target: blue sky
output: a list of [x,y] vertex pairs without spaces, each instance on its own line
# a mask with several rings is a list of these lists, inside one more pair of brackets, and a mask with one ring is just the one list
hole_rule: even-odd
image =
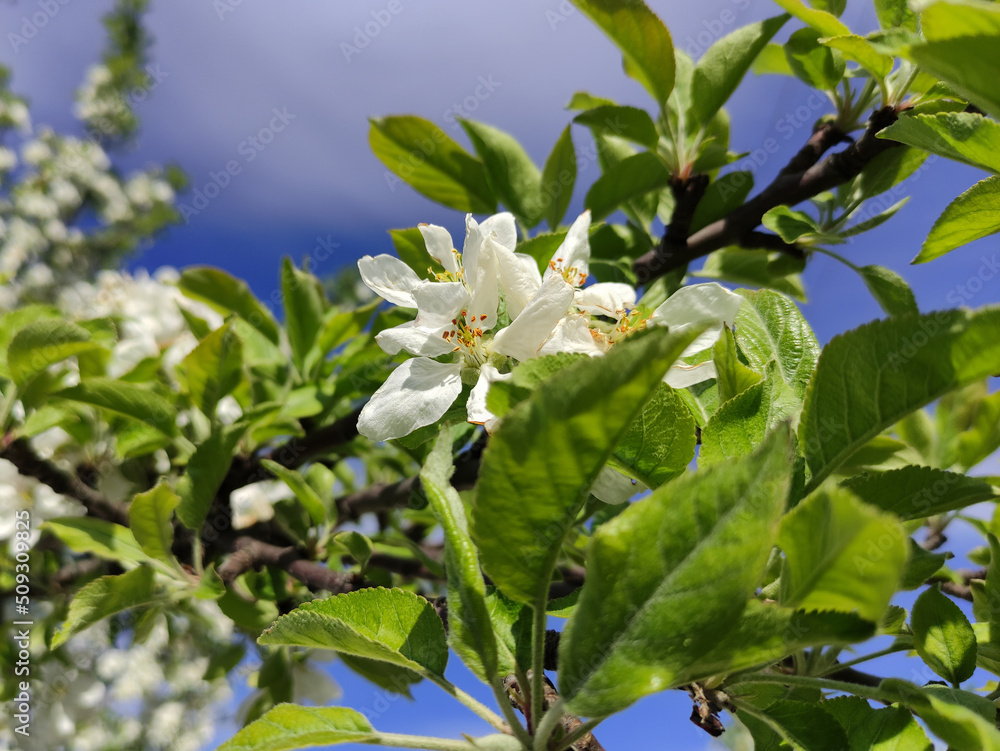
[[[153,0],[148,26],[155,38],[152,54],[159,82],[138,109],[145,123],[136,149],[122,159],[126,167],[173,160],[188,172],[194,189],[205,186],[233,160],[241,168],[210,202],[134,260],[133,266],[214,264],[248,280],[260,297],[269,298],[277,283],[279,258],[314,256],[313,270],[323,275],[368,253],[392,252],[386,229],[426,222],[441,224],[460,237],[463,218],[395,182],[367,147],[368,116],[413,112],[434,122],[468,148],[454,114],[480,119],[514,134],[540,165],[570,118],[563,105],[580,89],[642,107],[651,105],[643,90],[621,72],[620,56],[611,43],[564,0],[416,4],[415,0],[359,0],[349,3],[302,0],[274,4],[253,0]],[[859,265],[878,262],[908,279],[924,312],[963,302],[976,306],[1000,301],[1000,275],[995,275],[998,239],[986,238],[927,265],[908,266],[931,225],[950,199],[984,176],[973,169],[937,160],[906,183],[914,197],[895,219],[838,250]],[[97,58],[103,40],[99,17],[111,7],[111,0],[66,0],[27,43],[14,48],[6,34],[22,31],[25,19],[57,3],[23,0],[0,4],[0,62],[14,69],[13,87],[32,98],[35,123],[70,129],[72,94],[86,66]],[[776,139],[782,150],[755,168],[757,186],[765,184],[806,138],[812,121],[826,111],[812,107],[809,90],[789,78],[751,77],[730,102],[734,151],[758,152],[768,138]],[[819,256],[804,274],[811,301],[803,309],[822,341],[881,315],[860,279],[835,261]],[[707,748],[708,738],[686,720],[691,704],[677,691],[645,699],[633,710],[606,722],[600,737],[609,750],[643,741],[691,751]],[[711,39],[779,11],[766,0],[705,0],[695,3],[649,2],[672,30],[676,45],[696,53]],[[437,697],[439,690],[432,686],[417,688],[418,704],[394,703],[380,727],[398,732],[416,720],[424,732],[446,735],[479,729],[476,718]],[[869,2],[850,0],[843,20],[862,34],[876,27]],[[347,705],[364,706],[373,690],[339,671]],[[599,174],[593,164],[581,172],[570,215],[581,210],[585,189]],[[283,126],[267,144],[248,140],[275,125]],[[583,128],[573,129],[578,151],[585,152],[591,145]],[[333,253],[313,254],[317,248],[334,247]]]

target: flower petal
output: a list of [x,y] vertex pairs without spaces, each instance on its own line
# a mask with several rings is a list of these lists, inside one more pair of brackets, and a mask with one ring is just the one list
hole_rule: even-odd
[[634,308],[636,303],[636,291],[631,285],[623,283],[607,282],[591,285],[576,292],[575,297],[575,303],[576,307],[591,315],[602,315],[617,319],[628,309]]
[[361,411],[358,422],[359,433],[374,441],[381,441],[405,436],[417,429],[432,424],[442,417],[462,391],[461,363],[441,363],[425,358],[415,358],[406,361],[394,370]]
[[398,258],[386,254],[382,254],[375,257],[365,256],[358,261],[358,266],[363,282],[378,295],[393,304],[405,307],[417,307],[412,292],[422,281],[411,268]]
[[500,283],[507,305],[507,311],[512,319],[520,315],[525,306],[541,285],[542,278],[534,259],[526,254],[516,253],[496,242],[494,249],[496,254]]
[[589,262],[591,253],[589,243],[589,231],[591,220],[591,212],[587,209],[572,224],[563,242],[552,256],[549,267],[546,271],[546,276],[557,273],[561,275],[564,271],[572,268],[576,268],[577,276],[574,286],[581,286],[589,274]]
[[467,416],[468,422],[483,425],[488,433],[492,433],[501,420],[487,408],[487,397],[490,386],[494,382],[508,380],[513,377],[512,373],[502,374],[493,366],[487,363],[481,367],[478,381],[472,390],[467,403]]
[[442,336],[443,330],[417,326],[415,322],[409,322],[381,331],[375,337],[376,342],[386,354],[394,355],[404,350],[412,354],[433,357],[439,356],[454,351],[454,345]]
[[624,503],[637,494],[648,489],[645,485],[634,480],[605,465],[600,471],[590,491],[596,497],[604,503],[613,504]]
[[667,325],[673,330],[680,330],[689,325],[711,323],[717,324],[697,337],[681,356],[687,356],[700,352],[712,346],[718,339],[723,322],[731,326],[743,299],[715,282],[692,285],[681,288],[653,311],[650,320],[653,325]]
[[420,224],[418,228],[424,239],[427,252],[440,263],[446,271],[457,274],[460,268],[457,254],[451,237],[447,230],[440,226],[427,224]]
[[559,321],[538,352],[539,357],[561,352],[570,353],[581,353],[593,356],[603,355],[607,348],[602,346],[595,340],[585,316],[579,315],[570,315]]
[[473,328],[492,329],[497,322],[497,314],[499,303],[498,272],[495,250],[497,245],[491,237],[487,237],[480,248],[475,279],[467,277],[467,281],[475,284],[467,311],[472,317],[468,321]]
[[560,276],[553,275],[547,278],[516,319],[511,324],[500,331],[493,341],[495,351],[523,361],[537,357],[539,349],[552,332],[558,322],[564,317],[573,301],[573,287]]
[[683,388],[718,377],[714,362],[710,360],[696,365],[689,365],[676,363],[669,368],[663,380],[668,385],[674,388]]
[[426,328],[445,328],[469,303],[470,299],[468,291],[462,282],[432,282],[423,282],[414,289],[414,297],[419,311],[415,322],[419,326]]

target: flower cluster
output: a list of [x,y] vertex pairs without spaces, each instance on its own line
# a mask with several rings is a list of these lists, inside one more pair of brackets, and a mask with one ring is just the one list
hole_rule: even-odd
[[388,302],[418,311],[414,320],[380,332],[375,339],[387,354],[409,353],[417,357],[403,361],[361,411],[359,431],[375,441],[403,437],[440,419],[463,392],[463,385],[471,387],[466,404],[467,420],[492,430],[497,420],[485,406],[489,383],[507,378],[515,364],[545,355],[567,352],[600,356],[632,332],[648,325],[665,325],[677,330],[707,322],[714,325],[691,344],[664,380],[671,386],[682,387],[716,377],[712,361],[687,366],[682,360],[712,347],[725,321],[731,325],[742,298],[714,283],[685,286],[646,317],[638,309],[635,288],[623,283],[588,283],[590,211],[577,218],[542,273],[534,258],[516,251],[516,229],[513,215],[503,212],[478,223],[468,214],[463,252],[457,252],[448,231],[430,224],[419,227],[429,253],[443,268],[430,279],[421,279],[407,264],[389,255],[363,257],[358,264],[364,283]]

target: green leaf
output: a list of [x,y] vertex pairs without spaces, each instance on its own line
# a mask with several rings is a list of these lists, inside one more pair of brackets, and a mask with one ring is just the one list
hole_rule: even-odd
[[191,596],[201,599],[217,600],[226,593],[226,586],[216,571],[214,563],[210,563],[204,570],[202,575],[196,587],[191,590]]
[[781,577],[781,601],[783,605],[808,610],[827,610],[853,612],[874,623],[879,622],[898,586],[908,555],[907,536],[897,518],[864,504],[851,493],[839,488],[832,488],[809,496],[783,518],[777,542],[786,555]]
[[585,110],[607,105],[613,106],[617,103],[613,100],[593,95],[583,90],[574,92],[570,101],[565,108],[569,110]]
[[155,598],[154,572],[149,566],[139,566],[131,571],[115,576],[104,576],[90,582],[79,590],[71,599],[66,620],[60,630],[53,635],[51,649],[59,647],[75,634],[86,629],[104,619],[117,613],[151,603]]
[[960,95],[994,117],[1000,117],[1000,93],[994,83],[1000,79],[1000,50],[996,35],[977,35],[953,37],[911,46],[903,53],[907,58],[916,63],[925,71],[947,83]]
[[519,669],[524,670],[530,669],[531,657],[532,609],[520,603],[505,597],[502,592],[494,587],[486,587],[486,604],[498,647],[498,671],[501,676],[513,674]]
[[421,676],[409,670],[388,663],[341,653],[337,657],[344,665],[379,687],[404,696],[409,699],[413,699],[409,686],[424,680]]
[[788,15],[781,15],[739,28],[711,45],[698,61],[694,68],[692,82],[692,99],[689,115],[694,126],[705,127],[715,114],[729,99],[749,69],[758,54],[788,19]]
[[96,377],[87,379],[78,384],[55,393],[56,397],[87,404],[115,413],[130,417],[171,436],[177,433],[176,418],[176,407],[168,400],[156,393],[141,386],[108,378]]
[[811,87],[828,91],[834,90],[842,79],[846,68],[843,56],[820,44],[821,32],[811,28],[803,28],[793,33],[784,46],[784,53],[789,67],[795,76]]
[[12,339],[20,330],[37,321],[48,319],[56,320],[64,318],[64,314],[59,309],[52,306],[34,304],[20,307],[0,315],[0,377],[11,378],[7,357],[7,350]]
[[[540,385],[528,399],[508,414],[484,451],[472,516],[473,536],[479,547],[482,565],[495,584],[510,598],[532,605],[544,598],[562,540],[588,496],[589,489],[632,422],[655,391],[669,367],[703,328],[697,325],[690,330],[667,335],[660,329],[612,349],[606,357],[581,360]],[[517,504],[517,514],[511,514],[512,504]],[[529,504],[518,500],[532,498]]]
[[655,151],[659,138],[659,134],[651,117],[646,111],[635,107],[619,105],[602,105],[582,112],[574,118],[574,122],[589,127],[593,132],[616,136],[639,144]]
[[950,553],[932,553],[926,550],[910,538],[908,542],[909,550],[909,558],[900,585],[900,589],[907,590],[913,590],[923,586],[930,577],[940,570],[947,560],[954,556]]
[[90,333],[86,329],[67,321],[52,319],[43,319],[29,323],[14,334],[7,348],[6,360],[12,380],[20,386],[51,365],[72,356],[102,349],[99,343],[93,340]]
[[[327,311],[313,346],[305,358],[303,366],[306,378],[311,380],[316,374],[317,368],[330,352],[359,334],[369,322],[380,301],[377,298],[370,303],[355,310],[340,311],[333,309]],[[429,263],[417,276],[426,276]],[[402,231],[390,230],[390,234]],[[413,229],[419,236],[419,230]]]
[[745,171],[733,171],[719,177],[710,184],[698,204],[691,221],[690,232],[693,233],[717,220],[724,218],[736,208],[743,204],[753,187],[753,177],[751,172]]
[[203,337],[199,343],[183,360],[183,370],[192,400],[205,415],[212,419],[219,400],[233,391],[242,379],[242,342],[233,330],[231,323],[227,323]]
[[427,253],[425,242],[422,235],[417,227],[403,229],[392,229],[388,231],[394,247],[400,259],[405,263],[422,279],[431,279],[433,275],[433,269],[440,268],[440,264]]
[[632,423],[614,451],[613,460],[630,475],[649,487],[655,488],[683,473],[694,457],[696,443],[695,422],[684,402],[675,390],[665,384],[660,384],[652,397]]
[[145,553],[152,558],[160,560],[172,565],[178,565],[171,551],[174,538],[174,531],[172,523],[173,512],[181,500],[169,485],[162,479],[157,485],[147,492],[136,494],[129,505],[129,526],[137,542]]
[[541,189],[542,179],[541,172],[515,138],[497,128],[471,120],[458,119],[483,163],[492,193],[505,206],[527,227],[532,228],[541,221],[544,211]]
[[763,441],[768,432],[780,422],[796,415],[801,406],[801,400],[778,374],[776,363],[772,362],[768,365],[765,378],[722,404],[709,420],[702,434],[702,445],[698,460],[709,466],[752,454]]
[[599,221],[630,201],[640,198],[668,186],[670,182],[670,174],[659,158],[651,152],[642,152],[626,158],[607,169],[594,183],[588,191],[585,200],[585,206],[591,210],[594,221]]
[[830,612],[803,612],[764,603],[752,598],[731,629],[685,673],[677,679],[689,682],[715,675],[734,672],[763,664],[772,664],[795,652],[814,646],[845,645],[864,641],[875,633],[875,625],[854,614]]
[[871,505],[881,508],[894,514],[904,521],[920,519],[965,508],[980,502],[996,501],[1000,496],[1000,489],[981,479],[924,466],[907,466],[883,472],[870,472],[852,477],[844,481],[842,485]]
[[791,451],[789,430],[777,429],[758,454],[720,468],[712,468],[681,477],[630,507],[594,532],[587,555],[587,577],[577,605],[560,639],[559,660],[560,692],[573,712],[590,717],[603,717],[625,708],[645,695],[681,684],[704,656],[731,630],[759,583],[772,547],[790,483]]
[[921,21],[925,37],[930,40],[937,40],[981,35],[994,36],[1000,35],[1000,10],[991,3],[978,0],[950,0],[952,1],[928,3],[923,10]]
[[343,707],[309,707],[290,704],[279,704],[242,729],[233,737],[219,747],[218,751],[287,751],[314,746],[348,743],[378,743],[379,737],[362,713]]
[[285,325],[292,352],[293,361],[301,374],[304,370],[304,364],[306,356],[315,344],[322,325],[325,305],[324,295],[319,280],[310,273],[298,270],[289,258],[285,257],[282,264],[281,277],[282,296],[285,312]]
[[421,483],[431,508],[444,533],[445,563],[447,573],[449,641],[467,667],[483,681],[489,683],[497,677],[497,645],[486,604],[486,592],[476,550],[469,533],[464,504],[449,480],[454,470],[451,451],[452,443],[451,430],[446,428],[439,436],[420,474]]
[[78,553],[91,553],[108,560],[136,563],[151,562],[150,558],[137,541],[131,530],[121,525],[90,517],[64,517],[46,521],[43,528],[54,534],[71,550]]
[[571,128],[568,124],[561,134],[544,165],[541,180],[541,200],[545,208],[543,214],[551,230],[556,230],[565,215],[571,200],[577,174],[577,159],[571,133]]
[[988,641],[995,644],[1000,644],[1000,543],[994,534],[987,534],[991,556],[983,591],[983,597],[987,618],[978,620],[985,620],[988,630]]
[[851,34],[822,39],[820,43],[826,46],[839,51],[847,58],[857,63],[871,74],[874,79],[883,81],[893,68],[893,57],[879,52],[865,37]]
[[187,297],[205,302],[211,307],[224,315],[234,313],[248,323],[274,345],[278,344],[280,340],[279,328],[272,315],[252,293],[246,283],[233,277],[221,269],[209,267],[190,267],[183,272],[177,286]]
[[327,519],[326,505],[315,490],[308,484],[303,476],[298,472],[269,459],[261,459],[262,466],[282,481],[292,490],[296,497],[315,525],[322,525]]
[[789,273],[784,267],[780,271],[771,266],[774,258],[780,258],[783,266],[787,258],[785,254],[777,252],[770,254],[758,250],[729,247],[710,254],[701,270],[691,272],[692,276],[703,278],[713,278],[734,283],[771,288],[800,300],[805,300],[805,292],[799,273]]
[[904,28],[916,33],[917,27],[917,14],[911,10],[907,0],[874,0],[875,10],[880,25],[883,29]]
[[1000,371],[1000,340],[994,335],[1000,325],[1000,308],[994,307],[976,311],[954,310],[919,316],[912,315],[876,321],[834,338],[823,350],[806,398],[799,430],[800,443],[812,476],[806,491],[811,490],[861,446],[906,415],[950,391]]
[[1000,123],[977,114],[961,112],[947,112],[935,114],[904,116],[878,133],[877,137],[903,143],[916,148],[976,167],[994,172],[1000,172]]
[[762,224],[776,233],[787,243],[830,244],[841,241],[839,237],[822,232],[812,218],[803,212],[793,210],[784,205],[780,205],[767,211],[762,218]]
[[815,336],[795,303],[779,293],[765,290],[757,291],[739,290],[738,294],[745,297],[734,322],[736,341],[752,369],[758,372],[764,372],[769,362],[775,360],[781,377],[803,398],[819,358],[820,348]]
[[933,745],[910,711],[903,707],[895,706],[873,711],[848,733],[851,740],[850,751],[933,751]]
[[912,175],[923,165],[927,158],[927,153],[918,149],[903,146],[890,148],[880,153],[869,162],[851,185],[849,191],[852,201],[859,202],[888,191]]
[[[425,197],[458,211],[474,213],[493,213],[496,209],[496,200],[489,183],[483,163],[470,155],[437,126],[427,120],[413,116],[392,116],[370,119],[369,144],[374,154],[394,173]],[[386,179],[391,191],[395,189],[396,179],[387,174]]]
[[237,425],[227,427],[216,427],[207,440],[200,443],[188,462],[185,472],[174,486],[181,501],[176,510],[178,519],[189,529],[199,530],[204,522],[216,494],[231,465],[235,453],[244,431],[244,427]]
[[762,376],[749,368],[741,362],[733,333],[728,324],[724,324],[722,333],[713,348],[713,358],[717,372],[716,379],[718,384],[720,401],[724,403],[762,380]]
[[[846,229],[840,231],[840,235],[845,238],[858,235],[881,225],[897,213],[902,207],[908,203],[910,197],[905,197],[888,208],[878,213],[852,225]],[[852,218],[860,218],[860,216],[866,216],[868,212],[862,210],[861,212],[857,212],[858,216],[852,214]]]
[[892,678],[883,680],[879,687],[880,692],[897,697],[899,702],[908,707],[922,719],[933,733],[946,742],[953,751],[1000,751],[1000,735],[995,726],[995,707],[992,702],[964,691],[952,691],[948,689],[929,687],[922,689],[908,682]]
[[764,710],[745,705],[741,706],[740,718],[753,734],[757,749],[773,748],[778,749],[779,745],[764,745],[779,743],[781,748],[790,748],[799,751],[830,751],[849,748],[848,737],[837,720],[819,704],[792,700],[780,699],[771,703]]
[[532,359],[517,365],[512,371],[510,379],[493,383],[487,395],[487,408],[496,416],[503,417],[518,404],[528,399],[535,388],[557,372],[587,357],[581,353],[558,353]]
[[917,599],[911,611],[911,626],[914,636],[914,646],[918,654],[927,666],[937,674],[955,686],[971,677],[976,667],[976,638],[971,625],[958,606],[940,591],[937,585],[924,591]]
[[653,97],[657,104],[663,107],[673,88],[675,68],[675,55],[669,31],[660,19],[640,0],[573,0],[573,4],[592,20],[623,52],[626,73],[641,83]]
[[344,546],[363,571],[367,566],[370,558],[373,552],[373,543],[369,537],[357,531],[351,530],[338,533],[334,538],[334,542]]
[[979,399],[975,404],[973,416],[954,440],[954,449],[956,460],[959,466],[966,470],[976,466],[994,453],[1000,446],[1000,390],[991,395]]
[[993,176],[979,182],[953,200],[935,222],[919,253],[912,263],[923,263],[936,258],[954,249],[983,237],[1000,232],[1000,176]]
[[426,676],[442,678],[448,657],[448,647],[442,622],[431,604],[425,599],[404,590],[378,587],[360,590],[302,604],[291,612],[278,618],[258,639],[259,644],[303,646],[329,649],[391,663]]
[[794,76],[793,72],[786,57],[783,45],[769,42],[761,51],[750,68],[755,75],[781,75]]
[[808,25],[826,36],[834,36],[850,34],[850,29],[840,21],[834,15],[823,10],[818,10],[807,6],[800,0],[774,0],[779,6]]
[[526,240],[519,242],[516,247],[516,252],[528,255],[536,261],[540,271],[544,273],[550,260],[555,252],[564,241],[568,230],[549,233],[540,233]]
[[919,312],[914,294],[908,284],[896,273],[884,267],[875,265],[868,265],[858,269],[867,287],[882,309],[890,316],[904,316],[908,314],[915,314]]

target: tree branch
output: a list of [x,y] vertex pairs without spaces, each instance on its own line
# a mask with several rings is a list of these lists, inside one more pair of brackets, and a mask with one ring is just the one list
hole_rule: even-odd
[[854,178],[877,155],[899,144],[876,138],[876,134],[897,120],[897,110],[891,106],[874,111],[864,134],[847,148],[817,161],[822,153],[845,137],[832,126],[821,126],[775,179],[759,194],[721,219],[699,230],[689,237],[683,246],[661,243],[659,247],[637,259],[632,265],[639,282],[646,283],[709,253],[728,246],[741,244],[741,240],[756,228],[767,211],[779,205],[792,206]]
[[129,524],[128,509],[127,505],[116,503],[106,498],[79,478],[60,469],[49,461],[39,458],[32,449],[27,439],[21,438],[10,440],[6,436],[0,444],[0,457],[12,463],[21,475],[34,478],[51,488],[55,492],[75,499],[84,505],[89,516],[125,526]]
[[267,458],[289,469],[297,468],[310,459],[328,452],[332,449],[350,441],[358,435],[357,426],[360,408],[328,425],[300,437],[295,437],[261,457],[235,457],[228,473],[222,484],[222,489],[228,493],[252,483],[273,478],[272,474],[261,465],[261,458]]
[[314,592],[324,590],[338,595],[374,585],[366,581],[358,574],[334,571],[322,564],[305,559],[301,550],[293,546],[281,547],[263,542],[248,535],[239,535],[232,539],[229,546],[231,552],[218,568],[217,572],[222,580],[228,584],[242,574],[266,566],[275,566],[286,571]]
[[[503,678],[503,684],[512,705],[524,714],[526,709],[525,695],[521,691],[515,676],[511,675]],[[575,751],[604,751],[604,748],[592,733],[587,733],[570,747]],[[544,683],[543,700],[543,710],[547,711],[559,701],[559,694],[547,676],[543,676]],[[579,718],[570,714],[565,714],[560,721],[563,738],[579,728],[583,723]],[[527,677],[530,678],[530,670]]]

